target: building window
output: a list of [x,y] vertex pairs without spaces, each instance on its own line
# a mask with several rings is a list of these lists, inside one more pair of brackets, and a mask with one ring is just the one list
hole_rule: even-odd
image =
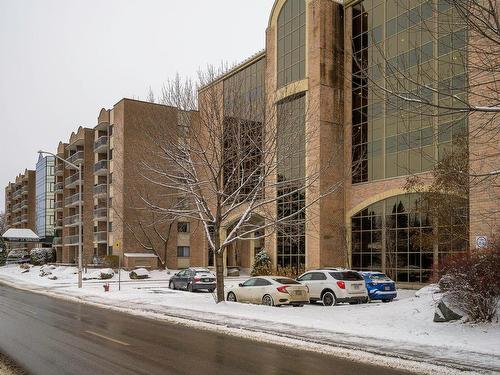
[[384,271],[397,281],[402,282],[428,282],[435,265],[440,264],[450,255],[467,251],[468,247],[467,210],[467,200],[447,197],[442,199],[450,203],[440,209],[441,213],[437,216],[429,206],[430,199],[424,194],[407,194],[389,198],[371,205],[352,217],[351,224],[351,236],[352,268],[357,270],[370,271]]
[[305,214],[304,210],[305,204],[305,190],[303,189],[305,173],[305,94],[286,99],[278,104],[278,123],[277,156],[281,155],[282,159],[278,161],[278,182],[277,191],[278,195],[277,208],[278,219],[289,218],[281,222],[277,234],[277,266],[303,268],[305,264]]
[[306,33],[305,29],[306,23],[306,19],[305,0],[288,0],[281,9],[278,19],[277,42],[277,78],[278,88],[285,86],[288,84],[301,80],[305,77],[305,61]]
[[190,223],[188,222],[178,222],[177,225],[177,229],[179,233],[189,233],[190,231]]
[[[446,154],[451,152],[459,144],[458,139],[467,132],[467,119],[457,111],[436,110],[435,103],[451,109],[454,105],[453,101],[465,98],[467,79],[465,72],[466,60],[466,34],[452,5],[436,12],[432,1],[390,2],[369,0],[360,2],[352,7],[352,126],[352,182],[357,183],[401,176],[428,171]],[[439,26],[437,32],[432,31],[434,22]],[[453,18],[457,23],[449,24]],[[438,94],[431,88],[437,88]],[[411,101],[403,98],[416,99]]]
[[180,258],[189,258],[190,256],[190,247],[188,246],[178,246],[177,249],[177,257]]

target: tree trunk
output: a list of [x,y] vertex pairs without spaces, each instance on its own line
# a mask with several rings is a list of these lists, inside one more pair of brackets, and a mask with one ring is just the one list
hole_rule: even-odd
[[216,276],[217,303],[225,301],[224,284],[224,250],[220,250],[215,253]]

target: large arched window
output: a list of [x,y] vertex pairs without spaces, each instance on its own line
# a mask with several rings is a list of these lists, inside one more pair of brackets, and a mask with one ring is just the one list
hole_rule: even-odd
[[435,266],[443,264],[449,256],[461,252],[467,251],[468,247],[467,214],[467,200],[448,196],[442,196],[442,207],[436,208],[435,202],[440,196],[424,194],[407,194],[389,198],[371,205],[352,217],[352,268],[367,271],[383,271],[387,273],[397,281],[404,282],[428,282]]
[[277,50],[277,82],[279,88],[291,83],[305,78],[305,56],[306,36],[305,27],[306,23],[305,10],[305,0],[287,0],[281,10],[278,19],[278,24],[277,39],[278,43]]

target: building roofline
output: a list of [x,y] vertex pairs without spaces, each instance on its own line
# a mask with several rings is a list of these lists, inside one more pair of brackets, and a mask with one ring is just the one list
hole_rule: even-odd
[[265,57],[267,53],[266,49],[263,49],[243,61],[219,76],[211,82],[199,88],[198,91],[203,91],[205,89],[223,81],[256,62]]

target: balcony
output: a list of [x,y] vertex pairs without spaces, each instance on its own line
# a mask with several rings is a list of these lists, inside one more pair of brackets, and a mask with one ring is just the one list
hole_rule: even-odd
[[[65,187],[68,188],[72,188],[77,186],[80,185],[81,181],[79,179],[79,174],[77,173],[75,173],[69,177],[65,179]],[[83,179],[83,176],[82,177]]]
[[65,227],[71,227],[78,226],[80,222],[80,215],[77,214],[77,215],[70,216],[65,218],[63,222]]
[[[65,199],[65,206],[70,207],[76,206],[80,204],[80,202],[83,203],[83,202],[80,198],[80,194],[78,193],[75,194]],[[82,196],[83,198],[83,193]]]
[[59,193],[63,192],[64,186],[64,182],[57,182],[56,184],[55,182],[54,189],[55,193]]
[[106,207],[104,208],[100,208],[94,209],[94,215],[93,215],[96,220],[102,219],[106,220],[107,218],[107,211],[108,211]]
[[27,223],[28,221],[28,215],[26,214],[24,215],[22,215],[21,218],[21,222],[23,222]]
[[21,209],[27,209],[28,207],[28,202],[27,200],[23,200],[21,203]]
[[94,146],[94,152],[98,152],[105,151],[107,150],[108,140],[108,136],[101,136],[95,141]]
[[21,196],[22,192],[22,189],[20,189],[16,190],[12,195],[13,200],[14,199],[20,196]]
[[78,245],[79,243],[79,235],[73,235],[71,236],[65,236],[63,241],[64,245],[70,245],[68,246]]
[[27,195],[28,193],[28,185],[27,187],[26,185],[22,187],[21,192],[22,195]]
[[62,238],[60,237],[54,237],[53,240],[53,246],[59,247],[62,246]]
[[102,160],[94,164],[94,173],[97,175],[103,175],[107,174],[108,165],[108,161],[106,160]]
[[64,207],[63,202],[61,201],[57,201],[54,203],[54,207],[56,211],[62,210]]
[[103,231],[104,232],[98,232],[94,233],[94,242],[99,243],[107,243],[107,232]]
[[[78,165],[83,164],[84,158],[84,152],[82,151],[78,151],[76,152],[67,158],[68,163],[72,163]],[[67,163],[65,163],[65,167],[68,169],[75,169]]]
[[18,203],[12,206],[12,212],[16,212],[21,210],[21,208],[22,202],[20,203]]
[[98,197],[102,197],[107,195],[107,184],[102,184],[94,186],[93,190],[94,196]]
[[54,228],[55,230],[60,229],[64,228],[63,227],[63,220],[61,219],[56,219],[54,223]]
[[59,161],[55,168],[55,175],[58,176],[62,176],[64,173],[64,166],[62,160],[60,163]]
[[16,218],[15,218],[14,222],[16,223],[20,223],[22,219],[22,217],[20,216]]

